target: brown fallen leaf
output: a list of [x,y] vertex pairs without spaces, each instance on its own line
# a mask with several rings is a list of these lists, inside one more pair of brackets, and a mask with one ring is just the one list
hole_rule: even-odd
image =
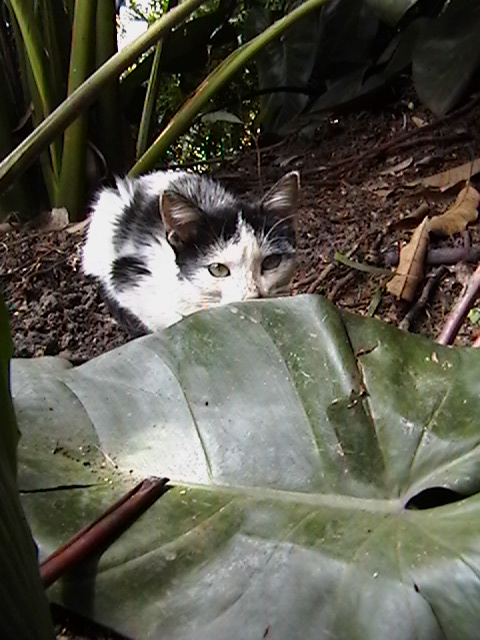
[[412,116],[411,120],[419,129],[427,124],[427,121],[417,116]]
[[429,223],[429,231],[445,235],[451,235],[464,231],[468,224],[476,220],[478,216],[477,208],[480,201],[480,194],[472,185],[467,185],[458,194],[454,204],[446,211],[442,215],[432,218]]
[[425,178],[416,180],[408,184],[407,186],[412,186],[423,185],[425,188],[440,189],[440,191],[445,191],[462,182],[468,181],[473,176],[480,172],[480,158],[476,158],[475,160],[457,166],[442,172],[429,176]]
[[413,229],[417,227],[421,221],[423,221],[429,210],[429,206],[426,202],[422,202],[411,214],[390,223],[389,227],[394,230],[402,230]]
[[409,157],[401,161],[380,171],[380,175],[394,175],[398,173],[411,166],[413,162],[413,157]]
[[393,278],[387,283],[387,289],[391,294],[408,301],[412,301],[414,297],[417,286],[423,280],[425,259],[427,251],[429,234],[428,233],[429,218],[427,216],[420,225],[415,230],[409,243],[402,248],[400,252],[399,263]]

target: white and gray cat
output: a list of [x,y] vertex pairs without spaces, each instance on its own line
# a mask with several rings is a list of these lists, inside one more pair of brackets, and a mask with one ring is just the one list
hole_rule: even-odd
[[297,172],[288,173],[258,202],[252,204],[241,200],[209,177],[181,171],[159,171],[133,179],[117,179],[116,187],[102,189],[95,197],[83,252],[83,271],[99,280],[112,314],[134,336],[169,326],[185,316],[203,308],[254,298],[274,296],[286,292],[294,272],[296,243],[295,233],[299,176]]

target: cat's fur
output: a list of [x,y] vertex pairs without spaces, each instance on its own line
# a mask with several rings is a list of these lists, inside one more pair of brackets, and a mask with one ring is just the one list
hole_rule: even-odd
[[253,204],[242,201],[218,183],[205,176],[186,172],[159,171],[134,179],[118,179],[115,188],[103,188],[94,199],[86,240],[83,249],[83,271],[99,280],[113,315],[133,334],[141,334],[171,325],[186,315],[206,307],[254,298],[272,296],[286,291],[294,271],[296,212],[299,178],[296,172],[288,173],[258,202]]

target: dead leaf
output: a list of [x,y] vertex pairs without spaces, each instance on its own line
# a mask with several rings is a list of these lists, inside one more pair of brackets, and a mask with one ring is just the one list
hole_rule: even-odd
[[416,180],[408,184],[407,186],[416,186],[420,184],[427,188],[438,189],[441,191],[445,191],[462,182],[466,182],[473,176],[480,172],[480,158],[476,158],[473,162],[469,162],[452,168],[425,178]]
[[412,122],[419,128],[420,128],[426,125],[428,123],[425,120],[417,116],[412,116]]
[[429,210],[429,206],[426,202],[422,202],[411,214],[391,223],[390,228],[397,230],[401,230],[412,229],[419,225],[421,221],[423,221]]
[[468,185],[460,191],[452,207],[442,214],[430,220],[429,225],[429,231],[446,235],[451,235],[464,231],[468,224],[476,220],[478,216],[477,208],[480,201],[480,194],[472,185]]
[[391,294],[408,301],[412,301],[414,297],[418,284],[423,280],[424,272],[424,266],[428,245],[428,229],[429,219],[427,216],[423,221],[416,229],[409,243],[400,250],[399,263],[393,278],[387,284],[387,289]]
[[409,167],[413,162],[413,157],[410,157],[390,167],[388,167],[380,171],[380,175],[393,175],[398,173]]
[[67,226],[65,230],[68,234],[82,233],[89,222],[89,218],[84,220],[77,223],[72,223]]

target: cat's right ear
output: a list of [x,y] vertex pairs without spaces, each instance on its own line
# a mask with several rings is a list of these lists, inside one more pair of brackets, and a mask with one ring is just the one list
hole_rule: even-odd
[[160,212],[165,228],[166,237],[169,243],[174,247],[180,247],[188,244],[194,240],[196,236],[198,227],[201,217],[201,212],[193,203],[183,196],[173,191],[165,190],[160,197]]
[[292,213],[296,212],[298,200],[298,196],[300,187],[300,177],[298,171],[293,171],[283,176],[267,193],[262,200],[262,205],[264,209],[273,213],[281,217],[290,217]]

